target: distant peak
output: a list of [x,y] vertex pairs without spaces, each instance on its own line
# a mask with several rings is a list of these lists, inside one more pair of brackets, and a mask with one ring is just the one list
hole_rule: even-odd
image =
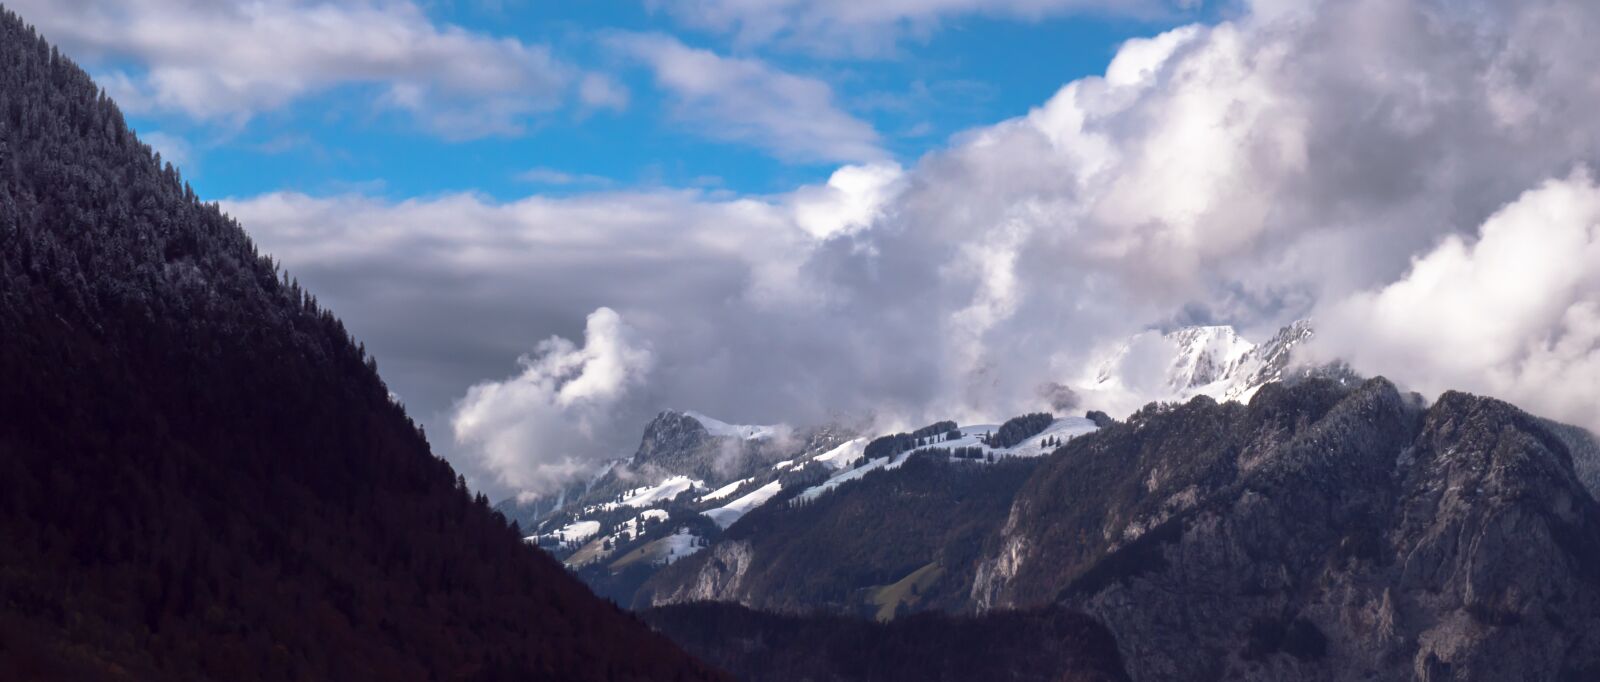
[[712,435],[716,437],[737,438],[744,440],[757,440],[770,438],[775,435],[778,429],[777,425],[748,425],[730,424],[695,411],[685,411],[681,414],[697,421]]

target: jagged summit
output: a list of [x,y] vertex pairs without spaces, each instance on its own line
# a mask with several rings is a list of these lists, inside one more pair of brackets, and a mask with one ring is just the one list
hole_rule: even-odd
[[1128,409],[1150,401],[1183,401],[1197,395],[1205,395],[1221,401],[1248,401],[1263,385],[1287,378],[1293,359],[1293,350],[1315,334],[1310,320],[1300,320],[1280,329],[1271,339],[1259,344],[1249,341],[1228,326],[1195,326],[1164,333],[1151,331],[1137,334],[1112,349],[1096,368],[1086,391],[1092,395],[1104,396]]

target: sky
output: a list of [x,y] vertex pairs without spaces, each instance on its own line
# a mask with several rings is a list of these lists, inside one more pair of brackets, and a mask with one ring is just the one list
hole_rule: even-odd
[[[436,449],[492,496],[536,495],[590,474],[603,459],[630,454],[649,415],[672,407],[744,423],[991,421],[1058,402],[1063,388],[1079,389],[1104,351],[1139,331],[1227,323],[1258,341],[1292,319],[1313,318],[1319,333],[1304,360],[1341,359],[1431,397],[1451,388],[1495,395],[1546,416],[1600,428],[1600,194],[1596,164],[1600,6],[1577,0],[986,0],[341,1],[14,0],[8,4],[92,73],[142,134],[207,200],[216,200],[363,339],[397,397],[425,426]],[[1090,409],[1145,398],[1081,393]]]

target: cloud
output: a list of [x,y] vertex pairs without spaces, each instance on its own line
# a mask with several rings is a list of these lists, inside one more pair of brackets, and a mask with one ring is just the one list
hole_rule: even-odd
[[490,469],[502,475],[501,483],[518,490],[533,493],[549,492],[546,487],[581,473],[591,465],[589,454],[594,441],[606,437],[612,410],[643,382],[652,366],[652,353],[614,310],[601,307],[587,316],[584,343],[581,347],[558,335],[540,343],[532,355],[520,357],[521,373],[505,380],[484,382],[470,388],[457,406],[452,423],[455,439],[481,453]]
[[[329,3],[300,0],[262,0],[254,2],[212,2],[208,0],[20,0],[9,5],[74,56],[106,67],[100,79],[123,106],[136,110],[172,110],[202,120],[241,123],[260,113],[282,108],[297,100],[344,85],[374,88],[378,105],[407,112],[428,128],[452,138],[519,134],[530,116],[559,106],[577,70],[557,60],[546,46],[499,38],[430,20],[420,6],[406,0]],[[617,95],[595,85],[584,85],[586,103],[614,107]]]
[[[396,390],[448,419],[451,401],[483,377],[498,377],[539,338],[577,336],[591,310],[613,308],[651,349],[652,370],[603,416],[611,440],[565,441],[587,461],[624,454],[652,410],[678,406],[749,424],[875,415],[885,424],[998,419],[1048,407],[1060,393],[1039,386],[1072,385],[1107,344],[1188,319],[1233,324],[1256,338],[1306,314],[1324,315],[1320,334],[1374,334],[1356,360],[1419,387],[1460,383],[1576,420],[1596,403],[1579,380],[1534,396],[1539,381],[1590,376],[1595,323],[1592,182],[1571,170],[1600,156],[1600,84],[1584,66],[1600,59],[1600,8],[1588,3],[1401,0],[1275,1],[1246,7],[1231,22],[1187,27],[1125,44],[1103,75],[1072,81],[1027,115],[970,131],[907,168],[868,163],[839,170],[825,183],[771,195],[738,197],[687,190],[608,192],[501,203],[471,194],[392,203],[363,197],[271,195],[226,205],[373,346]],[[694,51],[666,38],[630,37],[706,69],[683,67],[679,88],[716,113],[728,83],[765,86],[719,75],[761,67]],[[536,483],[469,444],[451,456],[500,480]],[[1421,362],[1432,327],[1453,332],[1436,358]],[[1555,265],[1522,284],[1508,277],[1547,255]],[[1474,320],[1468,310],[1474,296],[1499,303]],[[816,118],[814,110],[790,106],[791,118]]]
[[543,185],[564,186],[582,185],[587,186],[609,186],[614,182],[608,177],[589,174],[571,173],[544,167],[536,167],[517,174],[516,179],[526,182]]
[[579,99],[585,106],[596,109],[607,109],[618,111],[626,109],[630,99],[630,93],[626,87],[608,75],[596,73],[585,74],[579,84],[578,91]]
[[740,45],[749,46],[776,43],[817,53],[841,56],[876,57],[892,54],[900,42],[908,38],[926,38],[944,22],[964,17],[977,16],[1032,21],[1078,13],[1113,14],[1138,17],[1168,16],[1199,4],[1188,0],[895,0],[868,2],[839,0],[650,0],[647,5],[667,12],[687,26],[732,35]]
[[1330,303],[1320,315],[1328,332],[1319,335],[1317,352],[1346,359],[1365,371],[1390,375],[1432,395],[1453,388],[1497,395],[1546,415],[1600,430],[1600,191],[1588,170],[1581,170],[1564,179],[1547,181],[1499,210],[1485,222],[1475,240],[1452,234],[1434,249],[1416,259],[1405,276],[1385,286]]
[[835,104],[831,87],[822,80],[789,74],[756,59],[723,57],[707,50],[692,48],[668,35],[616,34],[609,41],[613,48],[645,64],[653,71],[658,86],[674,96],[676,119],[707,137],[759,147],[787,160],[807,162],[841,162],[874,161],[889,157],[881,148],[879,135],[870,124],[843,111]]
[[195,157],[193,147],[185,138],[159,131],[153,131],[140,134],[140,139],[151,147],[162,156],[162,160],[189,171],[192,177]]

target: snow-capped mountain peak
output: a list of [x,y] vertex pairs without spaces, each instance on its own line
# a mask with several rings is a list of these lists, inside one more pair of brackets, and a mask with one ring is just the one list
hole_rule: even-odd
[[1270,339],[1260,344],[1253,343],[1229,326],[1195,326],[1164,333],[1153,331],[1137,334],[1113,348],[1097,366],[1091,382],[1082,388],[1097,402],[1115,411],[1127,412],[1151,401],[1183,401],[1198,395],[1206,395],[1218,400],[1248,401],[1261,386],[1282,379],[1290,364],[1293,348],[1314,335],[1310,320],[1299,320],[1281,329]]
[[1165,339],[1177,345],[1177,353],[1168,369],[1169,386],[1177,390],[1203,387],[1229,378],[1237,372],[1242,363],[1257,346],[1239,335],[1231,326],[1204,326],[1185,328],[1166,334]]
[[775,425],[742,425],[730,424],[695,411],[683,411],[682,414],[693,419],[701,424],[709,434],[715,437],[726,438],[736,438],[744,440],[757,440],[771,438],[777,433],[779,427]]

